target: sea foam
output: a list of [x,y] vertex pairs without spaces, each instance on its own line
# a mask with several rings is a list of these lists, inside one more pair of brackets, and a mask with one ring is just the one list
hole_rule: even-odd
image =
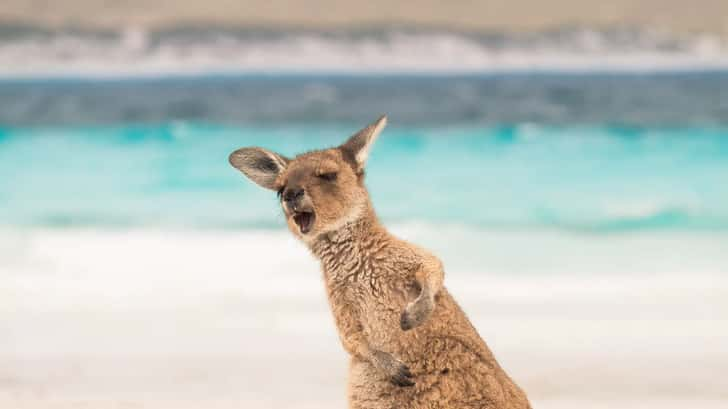
[[390,29],[346,32],[229,30],[221,29],[184,29],[150,32],[135,28],[120,31],[98,32],[23,30],[0,38],[0,76],[9,77],[86,76],[104,77],[247,72],[389,72],[428,73],[527,71],[636,71],[710,69],[728,69],[728,53],[719,37],[709,35],[677,36],[654,30],[565,28],[535,34],[481,34],[427,30],[398,30]]

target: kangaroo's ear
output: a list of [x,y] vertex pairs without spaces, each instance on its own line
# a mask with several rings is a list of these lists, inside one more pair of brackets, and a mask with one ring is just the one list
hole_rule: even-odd
[[276,190],[275,181],[278,175],[285,169],[289,162],[289,160],[281,155],[262,148],[253,147],[237,149],[229,155],[229,161],[231,165],[239,170],[257,184],[267,189]]
[[387,123],[387,117],[384,115],[374,122],[350,137],[341,147],[343,151],[353,157],[357,165],[357,172],[361,172],[364,169],[369,152],[375,141]]

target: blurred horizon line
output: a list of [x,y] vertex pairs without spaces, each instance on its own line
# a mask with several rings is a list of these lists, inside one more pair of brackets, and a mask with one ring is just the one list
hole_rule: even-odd
[[73,20],[50,23],[30,18],[8,19],[0,12],[0,40],[41,34],[52,35],[62,34],[91,35],[128,35],[140,33],[153,36],[173,35],[182,33],[203,35],[226,34],[273,36],[284,36],[294,34],[328,35],[335,36],[347,35],[358,36],[385,36],[394,32],[406,34],[429,34],[436,33],[460,35],[483,39],[514,38],[539,38],[545,36],[567,35],[574,32],[615,33],[635,35],[649,35],[666,40],[678,41],[692,38],[707,37],[713,38],[728,48],[728,17],[724,27],[715,29],[691,30],[674,29],[662,25],[640,24],[636,22],[622,21],[607,23],[591,23],[587,21],[564,20],[526,30],[515,30],[505,26],[488,26],[478,27],[440,23],[425,23],[410,21],[393,21],[383,20],[363,21],[346,24],[284,24],[242,21],[234,22],[224,22],[201,19],[171,21],[158,24],[139,24],[132,21],[115,24],[90,24],[81,20]]

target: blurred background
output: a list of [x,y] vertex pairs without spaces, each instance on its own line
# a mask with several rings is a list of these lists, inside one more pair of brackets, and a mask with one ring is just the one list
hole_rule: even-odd
[[391,119],[369,160],[367,182],[379,215],[396,234],[433,250],[446,264],[446,283],[503,365],[529,395],[535,408],[724,408],[728,403],[728,34],[728,2],[716,0],[511,1],[385,2],[207,0],[203,1],[2,0],[0,18],[0,408],[344,408],[347,357],[339,344],[315,259],[287,231],[274,194],[256,187],[228,165],[227,155],[239,146],[260,145],[291,156],[306,150],[334,146],[384,112]]

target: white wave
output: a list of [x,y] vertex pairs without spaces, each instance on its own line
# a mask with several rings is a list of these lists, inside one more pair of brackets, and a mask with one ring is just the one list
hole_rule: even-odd
[[588,30],[573,30],[564,34],[508,38],[500,40],[472,35],[444,32],[421,32],[415,33],[388,31],[377,34],[342,35],[309,33],[293,33],[274,36],[254,35],[238,35],[224,32],[200,37],[185,35],[159,37],[137,29],[130,29],[118,35],[104,37],[75,34],[59,34],[52,36],[28,36],[0,40],[0,77],[93,76],[101,77],[182,74],[274,72],[427,73],[538,71],[622,71],[728,69],[728,51],[719,37],[705,34],[686,38],[676,38],[649,31],[617,33]]
[[686,215],[699,214],[701,209],[699,205],[683,198],[682,202],[676,201],[672,202],[665,200],[654,199],[652,200],[609,202],[604,205],[604,214],[608,217],[618,219],[646,219],[668,213],[677,213]]

